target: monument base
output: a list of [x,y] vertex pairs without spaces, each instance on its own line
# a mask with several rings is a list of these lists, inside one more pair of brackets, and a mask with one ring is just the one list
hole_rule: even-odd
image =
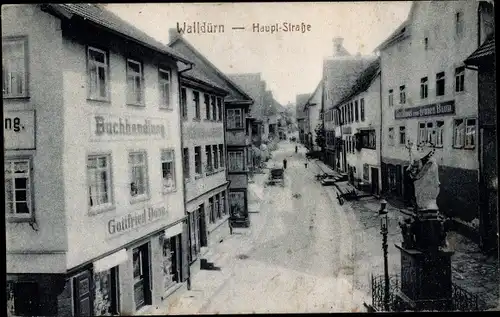
[[409,249],[396,245],[401,253],[401,290],[396,296],[399,303],[399,310],[429,310],[440,311],[452,309],[452,287],[451,264],[451,257],[453,252],[437,250],[433,251],[422,251],[415,249]]

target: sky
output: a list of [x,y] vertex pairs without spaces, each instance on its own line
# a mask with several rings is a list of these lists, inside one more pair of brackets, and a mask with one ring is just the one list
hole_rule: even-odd
[[[386,2],[369,2],[334,2],[252,3],[160,3],[108,4],[107,8],[122,18],[161,42],[167,44],[169,40],[168,30],[179,25],[207,22],[216,25],[224,25],[224,33],[182,34],[190,43],[225,74],[244,73],[261,73],[267,89],[272,91],[275,99],[284,106],[289,102],[294,103],[296,95],[313,92],[321,79],[323,59],[333,55],[333,37],[344,37],[344,47],[352,54],[360,53],[364,55],[373,54],[374,48],[388,37],[407,17],[411,6],[411,2]],[[285,23],[311,25],[308,32],[253,32],[253,24],[266,25],[273,25],[277,23],[281,26]],[[232,27],[245,27],[245,30],[233,30]]]

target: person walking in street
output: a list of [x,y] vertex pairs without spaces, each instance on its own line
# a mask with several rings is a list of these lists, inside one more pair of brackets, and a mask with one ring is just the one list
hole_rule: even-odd
[[307,168],[309,159],[307,157],[305,163],[305,168]]
[[283,161],[283,167],[286,171],[287,166],[287,162],[286,157]]
[[295,153],[299,152],[298,151],[298,146],[296,144],[295,149]]

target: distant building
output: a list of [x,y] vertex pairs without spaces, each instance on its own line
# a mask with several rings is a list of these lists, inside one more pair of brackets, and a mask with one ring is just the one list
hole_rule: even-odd
[[320,123],[322,123],[321,113],[322,106],[323,82],[320,81],[315,90],[306,103],[304,107],[305,117],[305,136],[306,146],[309,150],[316,151],[320,151],[321,149],[317,143],[316,145],[316,129]]
[[182,56],[196,63],[193,67],[181,72],[181,102],[180,106],[182,131],[184,181],[185,187],[185,207],[188,218],[190,237],[189,257],[192,275],[200,266],[200,259],[207,259],[208,250],[230,234],[228,199],[228,182],[226,176],[226,147],[224,125],[225,104],[224,99],[229,93],[223,86],[209,77],[217,77],[216,72],[209,67],[204,56],[199,53],[187,40],[177,33],[177,28],[169,29],[170,35],[170,46]]
[[2,6],[3,89],[5,157],[7,301],[13,315],[38,316],[74,316],[147,314],[156,306],[171,300],[173,294],[185,287],[190,264],[184,256],[188,247],[187,224],[184,209],[184,194],[178,86],[179,67],[188,67],[192,63],[97,4],[24,4]]
[[298,141],[303,144],[305,144],[306,130],[306,113],[304,112],[304,108],[311,94],[300,94],[296,96],[296,120],[298,127],[299,139]]
[[334,125],[341,129],[340,136],[345,147],[345,151],[340,152],[340,161],[339,159],[340,170],[347,171],[348,176],[348,180],[356,186],[375,195],[379,195],[381,186],[380,167],[380,142],[381,120],[380,89],[380,60],[376,59],[365,69],[362,72],[345,97],[337,104],[333,117]]
[[424,143],[431,144],[435,149],[435,157],[439,166],[440,191],[437,202],[441,212],[455,220],[455,224],[462,233],[469,233],[475,239],[475,224],[479,218],[478,212],[479,196],[477,184],[479,174],[477,119],[478,90],[477,73],[466,68],[463,62],[479,45],[478,30],[478,1],[442,1],[418,2],[413,3],[407,20],[386,40],[377,48],[381,57],[382,100],[383,104],[382,161],[382,185],[384,193],[389,197],[402,201],[411,206],[414,194],[413,183],[405,169],[410,165],[408,146]]

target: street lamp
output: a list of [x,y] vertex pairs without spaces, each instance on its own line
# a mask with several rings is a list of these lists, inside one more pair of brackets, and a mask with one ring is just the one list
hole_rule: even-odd
[[387,241],[388,229],[388,221],[387,212],[386,210],[387,202],[384,198],[380,201],[381,205],[379,212],[381,228],[381,232],[383,240],[382,241],[382,245],[384,260],[384,282],[385,280],[384,289],[384,305],[385,311],[389,311],[389,285],[388,262],[388,245]]

